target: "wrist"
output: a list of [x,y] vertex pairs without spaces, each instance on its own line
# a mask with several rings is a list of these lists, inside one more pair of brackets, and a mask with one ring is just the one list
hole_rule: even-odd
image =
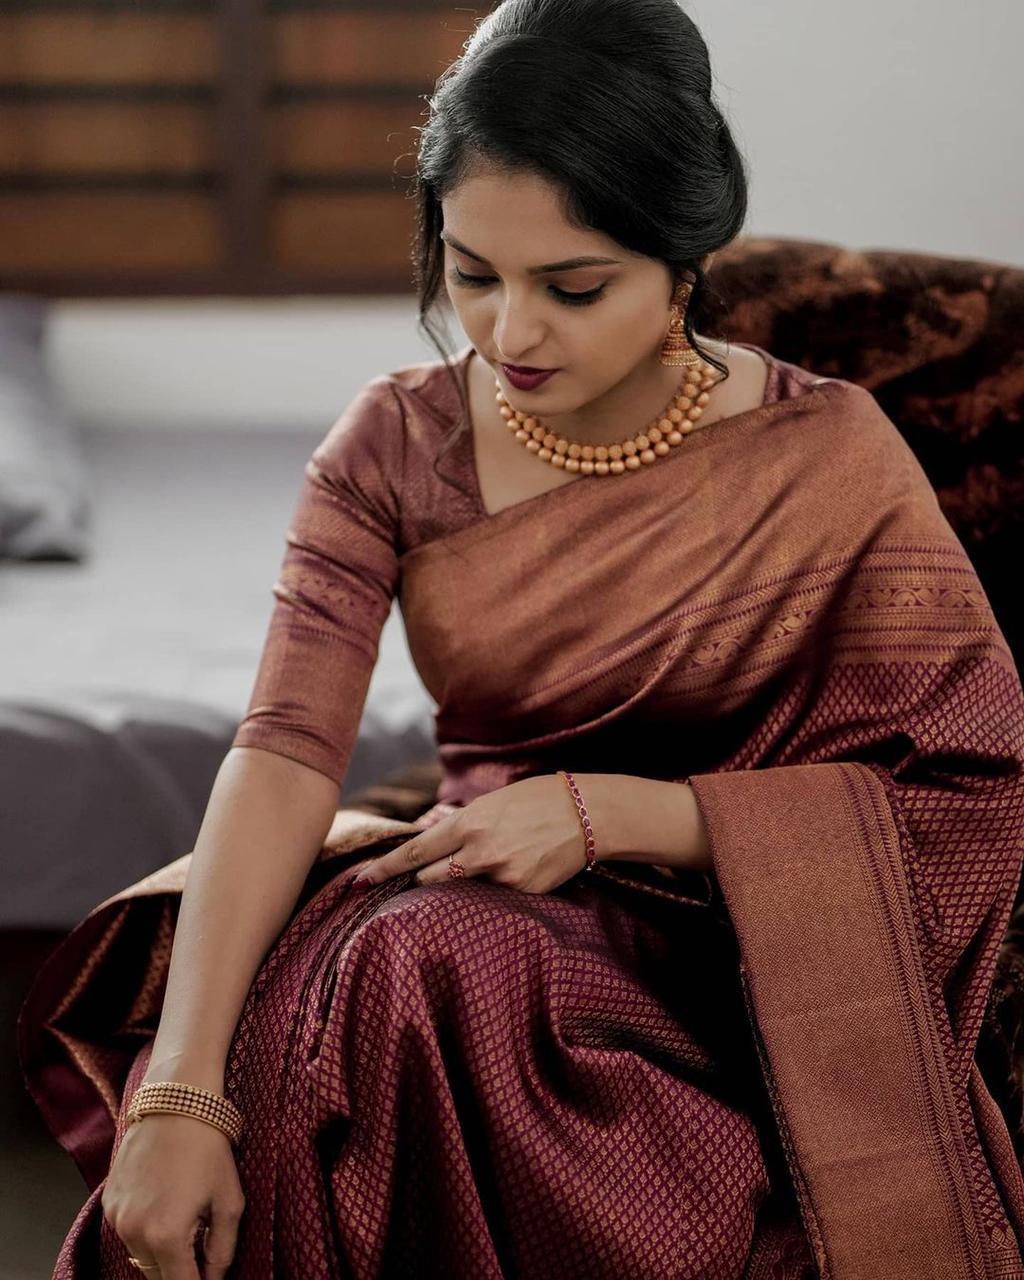
[[679,869],[711,873],[713,861],[702,816],[689,783],[668,782],[621,774],[576,774],[575,779],[591,816],[598,862],[613,859],[645,862]]
[[164,1082],[186,1083],[217,1093],[224,1093],[224,1065],[206,1060],[190,1058],[184,1054],[170,1054],[151,1059],[141,1080],[141,1084]]
[[[602,862],[617,856],[618,834],[614,810],[614,790],[607,785],[607,780],[618,775],[584,774],[572,772],[572,776],[579,791],[589,819],[594,838],[594,862]],[[554,774],[556,780],[566,793],[567,799],[575,811],[581,860],[585,860],[587,837],[582,818],[567,779],[560,774]]]

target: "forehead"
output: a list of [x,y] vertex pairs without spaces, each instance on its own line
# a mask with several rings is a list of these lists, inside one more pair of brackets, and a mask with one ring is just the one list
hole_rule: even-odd
[[610,237],[591,228],[581,227],[567,218],[563,194],[557,184],[535,173],[484,170],[467,177],[441,200],[445,233],[490,261],[528,264],[554,261],[578,255],[601,255],[622,261],[630,255]]
[[527,201],[533,209],[541,210],[556,218],[563,217],[563,198],[561,188],[551,179],[536,171],[523,169],[510,169],[478,163],[469,168],[462,180],[442,198],[442,207],[463,209],[509,201]]

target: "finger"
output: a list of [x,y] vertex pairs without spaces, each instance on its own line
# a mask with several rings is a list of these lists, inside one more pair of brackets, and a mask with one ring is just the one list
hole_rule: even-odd
[[398,875],[425,867],[461,847],[452,818],[449,817],[378,858],[355,878],[355,882],[363,884],[378,884]]
[[[200,1280],[199,1271],[191,1244],[184,1241],[179,1234],[176,1239],[164,1238],[157,1241],[150,1241],[148,1245],[149,1253],[160,1266],[159,1280]],[[139,1272],[140,1277],[153,1277],[155,1273],[151,1271]]]
[[147,1250],[148,1246],[141,1246],[137,1249],[126,1245],[130,1259],[134,1257],[141,1266],[136,1267],[135,1263],[130,1263],[133,1274],[137,1276],[139,1280],[161,1280],[162,1273],[159,1264]]
[[127,1251],[129,1258],[136,1260],[129,1263],[133,1274],[140,1280],[162,1280],[160,1265],[151,1244],[142,1238],[141,1234],[135,1231],[128,1232],[124,1229],[119,1229],[110,1223]]
[[205,1276],[207,1280],[223,1280],[226,1271],[233,1259],[237,1243],[238,1226],[242,1211],[240,1207],[214,1204],[212,1211],[212,1223],[205,1233],[204,1238]]
[[457,873],[453,875],[451,868],[451,854],[433,862],[416,873],[415,880],[417,884],[424,884],[448,882],[454,879],[471,878],[474,874],[473,868],[467,860],[467,850],[463,847],[454,852],[454,862],[463,869],[461,874]]

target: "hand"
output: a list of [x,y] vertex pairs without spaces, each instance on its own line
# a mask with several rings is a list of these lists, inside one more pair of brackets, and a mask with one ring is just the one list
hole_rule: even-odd
[[206,1280],[221,1280],[234,1256],[239,1222],[245,1204],[229,1139],[211,1125],[194,1117],[170,1113],[149,1113],[128,1127],[122,1138],[109,1171],[101,1198],[102,1212],[131,1255],[155,1268],[137,1272],[140,1280],[200,1280],[193,1245],[197,1224],[205,1219],[210,1223],[203,1243]]
[[546,893],[579,873],[586,865],[584,832],[576,806],[565,780],[556,774],[529,777],[484,794],[430,828],[374,860],[356,879],[359,884],[376,884],[418,867],[414,878],[417,885],[450,881],[448,856],[454,853],[467,878],[480,877],[530,893]]

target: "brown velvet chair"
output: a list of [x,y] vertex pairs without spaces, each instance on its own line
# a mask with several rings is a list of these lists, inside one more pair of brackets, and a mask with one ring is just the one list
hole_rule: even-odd
[[[752,343],[825,376],[839,376],[868,388],[911,446],[936,491],[942,509],[970,557],[1020,670],[1024,673],[1024,610],[1021,603],[1024,497],[1024,269],[987,261],[891,250],[858,250],[813,241],[746,237],[717,254],[710,277],[716,304],[703,332]],[[985,1080],[1004,1114],[1019,1160],[1024,1156],[1024,896],[1019,887],[1017,905],[1004,940],[976,1057]],[[410,820],[434,804],[441,770],[437,761],[426,761],[352,794],[345,806]]]

